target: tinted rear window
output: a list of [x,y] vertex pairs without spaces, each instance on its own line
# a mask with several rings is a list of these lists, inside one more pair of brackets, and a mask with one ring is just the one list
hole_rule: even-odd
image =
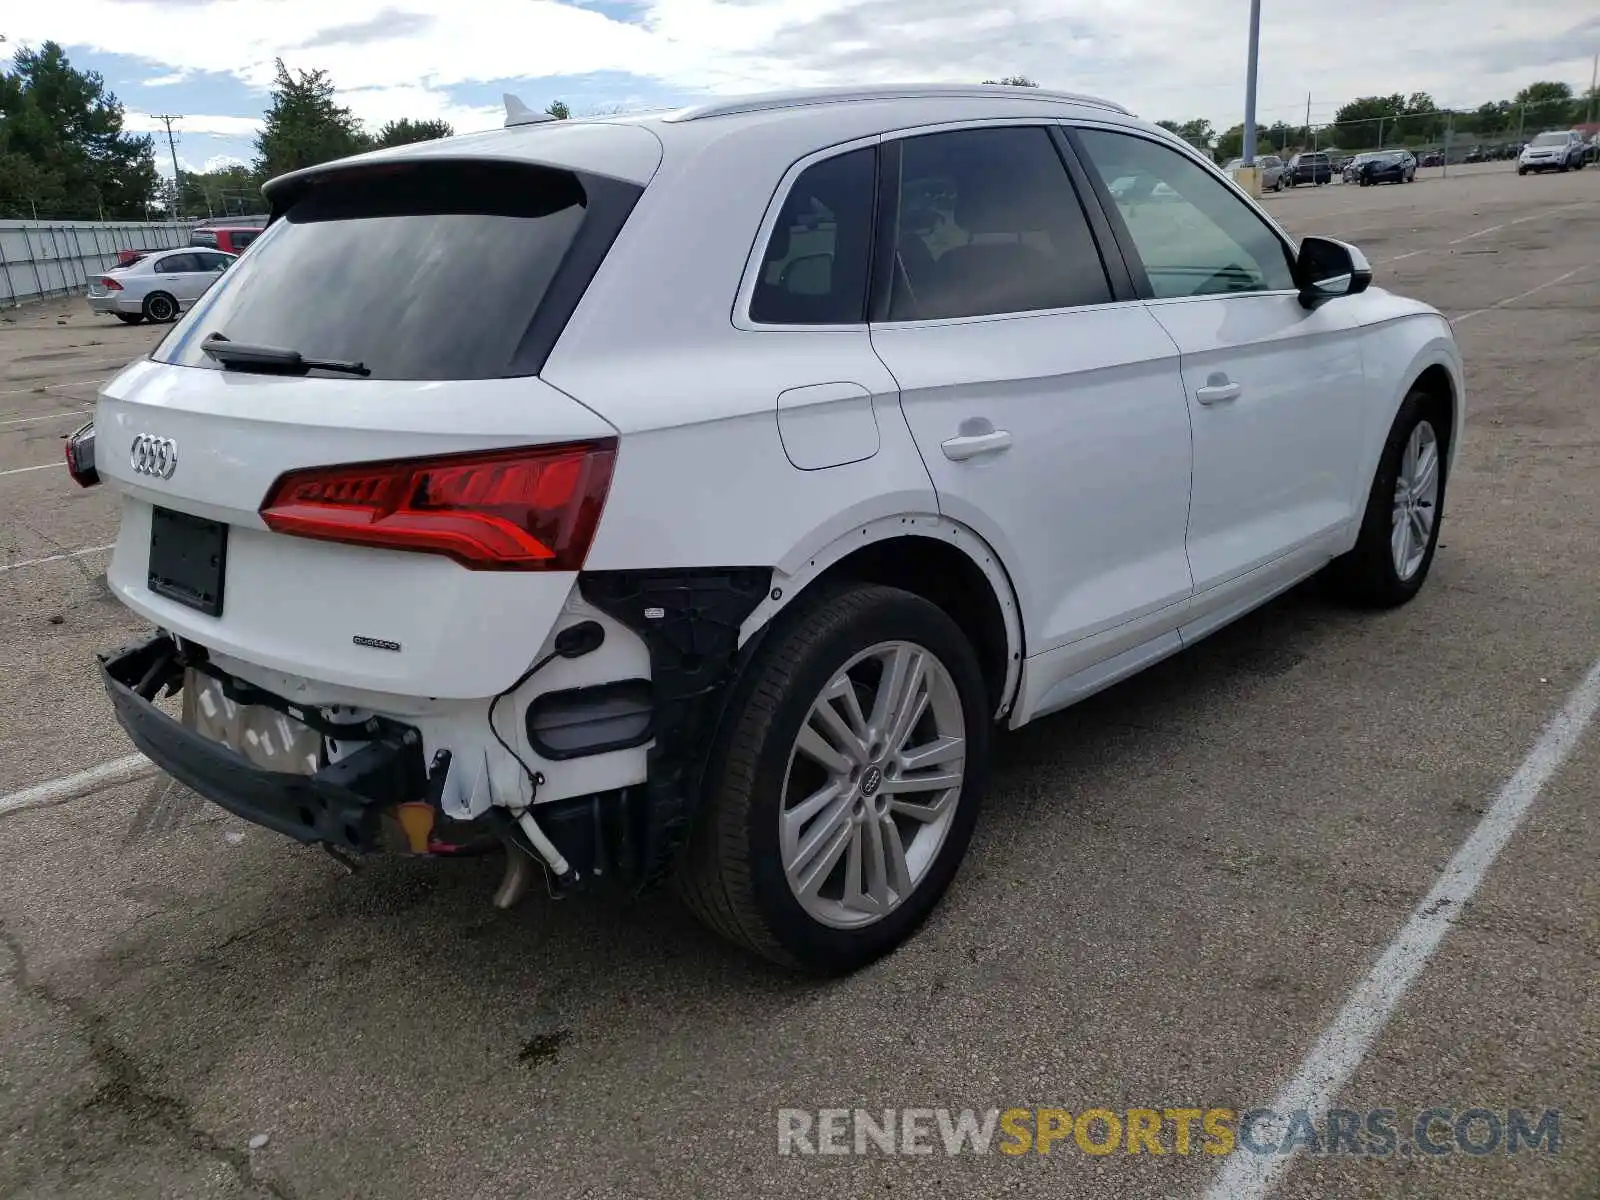
[[317,182],[268,227],[156,353],[157,361],[217,368],[198,347],[214,331],[232,340],[294,349],[309,357],[363,362],[374,379],[476,379],[531,372],[516,370],[518,348],[593,206],[584,181],[573,172],[530,165],[488,162],[448,162],[375,167]]

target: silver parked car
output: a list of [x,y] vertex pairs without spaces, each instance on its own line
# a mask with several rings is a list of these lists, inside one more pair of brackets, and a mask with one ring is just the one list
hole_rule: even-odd
[[[1255,165],[1259,174],[1261,191],[1282,191],[1289,181],[1285,177],[1286,164],[1279,155],[1256,156]],[[1228,163],[1224,170],[1231,176],[1243,163],[1243,158],[1236,158]]]
[[93,312],[113,315],[128,325],[147,320],[156,323],[173,322],[181,311],[188,309],[238,257],[219,251],[196,248],[181,248],[168,253],[152,253],[127,266],[114,268],[90,280],[86,299]]

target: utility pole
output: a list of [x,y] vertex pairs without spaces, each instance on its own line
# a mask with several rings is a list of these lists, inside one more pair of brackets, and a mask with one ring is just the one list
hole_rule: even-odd
[[1305,140],[1311,140],[1311,125],[1310,118],[1312,98],[1308,91],[1306,110],[1305,133]]
[[1242,148],[1242,161],[1253,170],[1256,153],[1256,112],[1257,74],[1259,50],[1260,0],[1251,0],[1245,109]]
[[1594,56],[1591,78],[1591,85],[1586,113],[1586,124],[1593,124],[1594,122],[1597,87],[1600,87],[1600,52]]
[[173,186],[173,196],[171,214],[174,221],[179,220],[181,207],[181,181],[172,127],[172,122],[183,119],[181,115],[152,114],[157,119],[165,124],[174,173]]

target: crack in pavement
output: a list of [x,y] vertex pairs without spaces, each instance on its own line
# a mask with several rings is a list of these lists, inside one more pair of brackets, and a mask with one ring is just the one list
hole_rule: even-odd
[[25,952],[19,937],[0,920],[0,943],[11,957],[10,979],[18,991],[54,1012],[63,1014],[77,1027],[88,1046],[92,1060],[106,1079],[78,1111],[103,1109],[122,1115],[138,1130],[165,1137],[231,1169],[242,1185],[252,1192],[279,1200],[296,1200],[286,1185],[256,1174],[249,1152],[222,1145],[214,1136],[195,1124],[187,1100],[158,1091],[148,1080],[143,1069],[126,1049],[118,1045],[106,1030],[104,1018],[74,998],[58,994],[47,985],[32,978]]

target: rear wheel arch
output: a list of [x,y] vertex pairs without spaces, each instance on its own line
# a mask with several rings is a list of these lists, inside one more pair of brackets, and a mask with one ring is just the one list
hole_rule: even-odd
[[1000,557],[978,534],[962,524],[931,514],[882,517],[862,524],[786,569],[775,570],[768,596],[749,617],[741,631],[741,643],[748,643],[794,602],[823,585],[850,583],[887,585],[921,596],[948,614],[969,638],[979,659],[996,721],[1008,714],[1015,701],[1024,649],[1024,633],[1014,590]]

